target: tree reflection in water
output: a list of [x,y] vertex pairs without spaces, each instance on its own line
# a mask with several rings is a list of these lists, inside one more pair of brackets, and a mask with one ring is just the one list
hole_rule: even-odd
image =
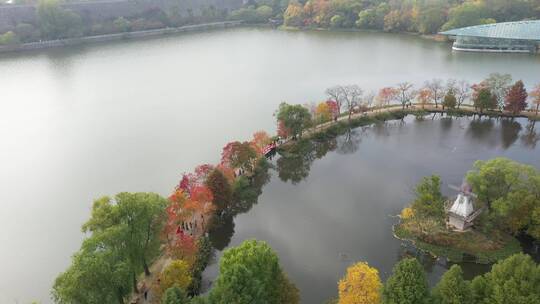
[[476,142],[483,143],[490,147],[494,147],[497,145],[496,140],[492,136],[492,131],[495,125],[493,119],[489,118],[487,119],[483,119],[481,117],[474,119],[470,122],[466,133],[470,138]]
[[362,128],[363,129],[356,128],[358,129],[350,129],[342,136],[337,139],[337,152],[341,154],[350,154],[355,153],[358,149],[361,142],[361,136],[360,132],[364,133],[366,129]]
[[522,136],[521,134],[521,141],[524,146],[533,149],[535,148],[537,143],[540,139],[540,135],[538,135],[535,129],[535,125],[536,121],[532,120],[531,119],[525,129],[526,130]]
[[[277,167],[278,175],[281,180],[285,182],[291,181],[292,184],[297,184],[306,178],[309,174],[312,162],[316,159],[317,155],[316,150],[316,146],[325,146],[307,139],[303,139],[295,143],[286,151],[280,151],[280,158],[276,161]],[[323,151],[319,151],[319,155],[322,155]]]
[[518,138],[519,133],[521,130],[521,124],[513,119],[502,119],[501,122],[501,135],[502,147],[505,149],[509,148]]
[[214,216],[212,226],[209,230],[209,238],[214,248],[218,250],[222,250],[228,246],[235,231],[234,217],[239,214],[248,212],[258,201],[259,196],[262,194],[262,189],[270,180],[271,176],[269,170],[271,166],[269,162],[265,159],[261,159],[252,176],[250,177],[243,176],[238,178],[235,183],[233,189],[233,197],[231,205],[223,212],[221,216]]

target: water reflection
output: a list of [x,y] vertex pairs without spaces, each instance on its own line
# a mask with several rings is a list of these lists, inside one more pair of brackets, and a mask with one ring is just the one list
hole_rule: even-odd
[[[459,183],[475,160],[503,156],[540,167],[540,156],[534,143],[538,140],[533,123],[520,119],[510,120],[466,117],[454,118],[436,116],[433,121],[431,115],[422,121],[410,116],[401,121],[390,121],[366,127],[353,129],[340,136],[326,140],[304,140],[290,150],[280,152],[273,168],[277,173],[266,186],[256,202],[239,210],[250,210],[248,214],[223,219],[223,232],[218,227],[212,236],[217,249],[240,244],[244,239],[255,238],[267,241],[276,251],[285,270],[301,291],[302,303],[321,303],[336,295],[336,283],[351,263],[362,260],[378,268],[384,281],[388,277],[397,261],[406,256],[416,256],[424,266],[432,286],[451,265],[443,258],[436,259],[394,238],[392,232],[393,216],[414,198],[410,190],[424,175],[440,174],[444,183]],[[460,263],[467,279],[489,270],[489,266],[470,263]],[[217,263],[206,270],[206,279],[217,277]],[[516,138],[531,144],[516,145]]]
[[520,123],[513,119],[508,119],[506,118],[501,120],[501,139],[502,147],[505,149],[509,148],[512,144],[514,144],[517,139],[522,127]]
[[533,120],[528,123],[526,127],[526,131],[521,136],[521,140],[524,146],[529,147],[527,148],[533,149],[535,148],[537,143],[540,139],[540,135],[538,135],[535,129],[535,127],[536,121]]
[[365,128],[359,128],[357,129],[348,129],[346,133],[342,136],[337,139],[337,152],[343,154],[351,154],[356,152],[360,146],[362,133],[365,133]]
[[259,196],[262,194],[262,188],[270,181],[271,175],[269,170],[271,166],[268,162],[263,161],[255,172],[253,176],[244,180],[245,182],[240,183],[237,187],[239,190],[235,191],[231,205],[219,216],[216,216],[213,220],[212,226],[209,232],[209,238],[214,248],[218,250],[222,250],[228,246],[235,231],[234,218],[238,215],[250,211],[252,207],[258,203]]
[[492,135],[492,130],[494,126],[494,120],[490,118],[486,119],[482,119],[481,117],[477,119],[473,119],[469,124],[469,127],[467,131],[467,135],[473,140],[488,146],[491,147],[496,147],[496,141]]
[[[325,150],[326,144],[319,142],[313,142],[309,140],[301,140],[292,147],[292,148],[285,152],[280,152],[280,157],[276,163],[279,178],[285,182],[291,181],[292,184],[297,184],[306,178],[309,174],[312,162],[317,158],[317,155],[324,156],[328,150]],[[314,152],[317,147],[319,148],[319,153]]]
[[445,134],[449,132],[450,131],[452,127],[453,121],[452,117],[444,117],[446,118],[441,118],[441,129]]

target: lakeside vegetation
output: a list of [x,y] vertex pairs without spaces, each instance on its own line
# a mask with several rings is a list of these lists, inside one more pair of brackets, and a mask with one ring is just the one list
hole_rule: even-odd
[[446,222],[445,203],[454,201],[442,196],[440,187],[441,183],[439,176],[425,177],[415,188],[416,199],[401,212],[400,221],[393,229],[398,238],[413,240],[416,246],[437,256],[444,256],[454,262],[461,262],[465,259],[479,263],[492,263],[521,251],[520,243],[513,237],[524,233],[535,239],[539,239],[540,221],[536,215],[540,213],[540,172],[533,167],[517,163],[505,158],[496,158],[488,161],[477,161],[474,165],[474,169],[468,172],[466,179],[478,196],[475,202],[475,210],[484,209],[480,217],[475,220],[474,228],[463,232],[455,231],[449,228]]
[[29,4],[37,4],[35,24],[22,22],[14,25],[13,30],[0,34],[0,45],[14,45],[23,43],[73,38],[150,30],[171,27],[178,27],[189,25],[209,23],[229,20],[229,13],[225,10],[218,9],[214,6],[202,7],[200,14],[196,14],[192,9],[187,9],[187,15],[180,12],[180,8],[176,6],[166,11],[158,7],[150,8],[133,17],[122,16],[99,22],[95,22],[83,17],[76,12],[62,6],[63,0],[40,0],[38,1],[29,1]]
[[374,1],[342,0],[311,0],[307,1],[291,2],[284,14],[284,25],[318,28],[352,28],[382,30],[388,32],[415,32],[423,34],[434,34],[440,31],[467,26],[499,22],[532,19],[540,19],[540,8],[538,3],[533,1],[511,0],[454,1],[450,0],[426,1],[386,1],[382,0]]
[[[212,231],[228,225],[236,215],[251,210],[269,177],[269,164],[262,153],[267,145],[278,140],[283,141],[278,151],[282,156],[275,162],[280,179],[295,183],[305,178],[314,159],[322,157],[334,147],[333,141],[338,135],[345,134],[345,143],[340,145],[340,149],[354,149],[357,137],[352,129],[359,126],[403,117],[409,113],[422,117],[431,111],[464,114],[485,114],[484,109],[496,108],[496,94],[501,86],[492,84],[489,79],[509,79],[504,75],[494,74],[477,86],[466,85],[463,94],[456,85],[466,82],[449,81],[444,86],[442,80],[428,81],[419,91],[407,83],[381,89],[377,95],[369,93],[365,95],[358,85],[338,86],[326,90],[328,100],[312,106],[281,104],[275,115],[280,138],[271,136],[262,131],[255,133],[250,141],[234,141],[223,147],[220,163],[216,165],[204,164],[196,167],[192,173],[185,173],[167,200],[154,193],[120,193],[113,198],[105,197],[94,201],[91,218],[82,227],[88,234],[79,251],[73,256],[72,265],[56,279],[52,293],[54,300],[58,303],[124,303],[130,299],[148,296],[156,303],[257,303],[256,299],[266,298],[266,303],[299,303],[298,290],[280,267],[278,257],[264,242],[248,241],[236,248],[228,248],[220,262],[220,276],[207,295],[199,296],[202,272],[212,256],[212,247],[222,249],[228,245],[214,239]],[[389,293],[370,297],[370,301],[351,302],[365,287],[379,294],[382,284],[372,279],[367,287],[361,282],[348,282],[370,266],[363,265],[340,284],[340,303],[376,303],[389,297]],[[511,85],[511,78],[503,86],[504,96],[501,110],[488,112],[493,115],[521,115],[524,108],[523,87],[519,81]],[[489,107],[477,102],[477,111],[461,109],[466,103],[480,100],[473,92],[487,90]],[[487,289],[481,291],[488,295],[491,291]],[[350,297],[342,293],[353,293]],[[372,277],[376,272],[369,270]],[[397,106],[390,103],[400,102]]]
[[430,290],[425,273],[420,263],[414,258],[406,258],[397,263],[394,267],[391,275],[383,285],[376,269],[364,262],[360,262],[348,268],[345,277],[339,281],[339,298],[333,303],[344,304],[453,304],[474,304],[537,303],[540,296],[540,267],[529,256],[522,254],[516,254],[493,265],[491,271],[476,277],[471,281],[465,280],[460,266],[454,265],[447,271],[443,275],[437,284]]
[[532,0],[441,0],[432,1],[412,0],[391,1],[377,0],[370,1],[362,0],[249,0],[240,8],[232,11],[217,9],[213,6],[203,7],[199,15],[189,8],[187,15],[180,12],[178,6],[165,10],[156,7],[148,9],[135,16],[120,16],[99,22],[93,22],[73,11],[61,6],[61,0],[40,0],[38,1],[15,1],[24,4],[37,4],[37,20],[35,24],[22,22],[14,25],[12,30],[0,34],[0,45],[16,45],[22,43],[140,31],[231,20],[238,20],[250,24],[262,24],[283,25],[287,28],[323,29],[355,29],[376,30],[390,32],[411,32],[423,34],[434,34],[440,31],[467,26],[499,22],[540,19],[540,4]]

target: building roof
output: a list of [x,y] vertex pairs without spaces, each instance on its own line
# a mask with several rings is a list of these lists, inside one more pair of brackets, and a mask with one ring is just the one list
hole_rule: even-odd
[[482,25],[472,26],[450,30],[449,31],[441,32],[442,35],[461,36],[509,39],[532,40],[536,40],[540,41],[540,20],[532,20],[528,21],[506,22]]

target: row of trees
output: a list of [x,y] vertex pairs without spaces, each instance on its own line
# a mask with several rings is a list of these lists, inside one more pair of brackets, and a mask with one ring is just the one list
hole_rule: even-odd
[[504,111],[516,115],[530,107],[538,116],[540,105],[540,84],[538,84],[528,93],[521,79],[514,83],[510,74],[493,73],[477,84],[472,84],[464,80],[449,79],[445,81],[438,79],[428,80],[419,88],[408,82],[402,82],[393,87],[383,87],[377,93],[373,92],[366,93],[357,85],[339,85],[326,89],[327,100],[322,102],[303,105],[293,105],[282,103],[275,114],[278,125],[278,135],[285,139],[290,136],[301,137],[302,133],[309,128],[336,119],[345,112],[350,120],[353,114],[357,112],[365,112],[371,109],[380,109],[395,104],[400,104],[403,109],[414,104],[419,104],[423,109],[428,105],[433,105],[437,108],[448,109],[458,109],[464,105],[471,105],[482,113],[487,110],[495,110]]
[[358,263],[348,268],[345,276],[338,282],[339,297],[338,304],[459,304],[463,303],[474,304],[537,303],[540,298],[540,267],[528,255],[517,254],[495,264],[489,273],[476,277],[471,281],[465,280],[460,266],[454,265],[444,274],[434,288],[429,288],[425,272],[421,264],[414,258],[405,258],[395,265],[391,275],[383,285],[376,269],[363,262]]
[[325,28],[348,28],[357,27],[363,29],[371,29],[401,32],[419,32],[425,34],[432,34],[442,30],[481,24],[529,19],[536,19],[540,17],[540,6],[538,2],[526,0],[474,0],[458,1],[446,0],[424,1],[391,1],[377,0],[373,1],[355,0],[292,0],[283,14],[284,24],[290,26]]
[[139,14],[128,18],[119,16],[115,19],[107,20],[100,22],[94,22],[63,6],[60,0],[39,0],[36,13],[37,19],[37,24],[23,23],[16,24],[12,30],[0,35],[0,45],[7,45],[44,40],[50,40],[80,37],[84,36],[108,34],[155,29],[167,27],[176,27],[191,24],[220,21],[226,20],[228,16],[228,11],[218,9],[213,6],[203,7],[200,14],[195,14],[191,8],[183,12],[175,5],[166,11],[156,8],[150,8]]
[[[195,167],[193,172],[184,174],[172,194],[166,199],[152,193],[120,193],[113,198],[105,197],[96,200],[93,205],[91,218],[83,225],[83,231],[89,234],[80,249],[73,257],[72,263],[68,270],[58,276],[53,287],[52,296],[57,303],[123,303],[132,292],[151,291],[154,299],[163,298],[164,303],[170,303],[171,298],[197,294],[200,282],[200,276],[211,254],[210,242],[204,235],[211,227],[214,217],[218,223],[221,217],[235,213],[239,207],[233,202],[242,202],[249,194],[245,194],[263,157],[263,149],[272,141],[266,132],[255,132],[251,141],[228,143],[223,149],[221,160],[217,166],[206,164]],[[141,291],[137,280],[138,274],[144,271],[145,277],[151,276],[150,265],[158,256],[163,255],[173,261],[160,273],[156,274],[160,280]],[[279,283],[294,288],[291,284]],[[222,297],[215,295],[215,299]]]

